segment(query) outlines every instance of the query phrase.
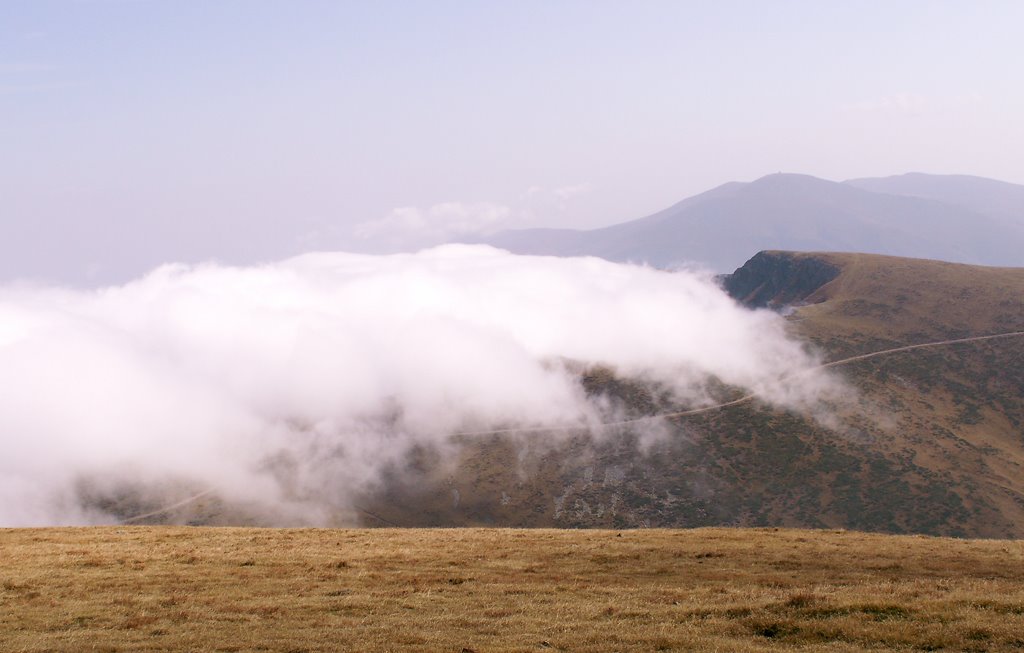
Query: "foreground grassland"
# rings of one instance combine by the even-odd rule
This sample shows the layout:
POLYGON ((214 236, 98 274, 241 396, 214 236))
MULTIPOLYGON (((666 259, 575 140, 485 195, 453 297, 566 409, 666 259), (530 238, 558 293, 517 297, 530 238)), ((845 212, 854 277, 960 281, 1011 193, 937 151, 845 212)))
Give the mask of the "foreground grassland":
POLYGON ((453 529, 445 530, 276 530, 162 527, 0 530, 0 651, 455 651, 562 651, 939 650, 972 651, 1024 650, 1024 542, 871 535, 839 531, 725 529, 605 531, 453 529))

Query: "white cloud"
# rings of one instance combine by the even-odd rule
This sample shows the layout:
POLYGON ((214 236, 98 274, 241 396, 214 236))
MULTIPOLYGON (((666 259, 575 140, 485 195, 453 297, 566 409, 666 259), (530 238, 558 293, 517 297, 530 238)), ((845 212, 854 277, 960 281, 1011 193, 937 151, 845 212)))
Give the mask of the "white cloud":
POLYGON ((346 508, 350 495, 377 481, 379 472, 415 444, 442 444, 455 432, 515 425, 589 424, 608 417, 605 407, 588 399, 565 359, 614 366, 621 374, 646 378, 674 388, 680 402, 702 401, 701 383, 709 377, 763 393, 767 399, 786 405, 806 405, 831 385, 824 373, 778 378, 817 362, 786 335, 781 317, 740 308, 707 277, 621 265, 590 258, 519 257, 483 246, 447 246, 415 254, 375 256, 334 253, 310 254, 263 267, 166 266, 133 283, 90 292, 0 285, 0 525, 78 523, 109 520, 81 498, 82 487, 109 498, 117 487, 132 486, 158 499, 166 486, 215 487, 224 503, 260 508, 271 523, 327 523, 346 508))
POLYGON ((453 201, 436 204, 428 208, 412 207, 398 207, 382 218, 357 224, 352 231, 356 237, 365 241, 372 241, 388 249, 412 249, 439 244, 452 239, 486 235, 506 226, 515 218, 516 212, 508 206, 487 202, 466 203, 453 201))
POLYGON ((595 188, 592 183, 587 182, 555 188, 552 193, 557 199, 564 201, 571 199, 577 196, 592 192, 595 188))
POLYGON ((573 208, 579 209, 570 205, 582 197, 596 191, 596 186, 589 182, 580 182, 551 188, 539 185, 529 186, 520 196, 521 208, 520 213, 522 223, 526 226, 564 226, 564 221, 573 208))

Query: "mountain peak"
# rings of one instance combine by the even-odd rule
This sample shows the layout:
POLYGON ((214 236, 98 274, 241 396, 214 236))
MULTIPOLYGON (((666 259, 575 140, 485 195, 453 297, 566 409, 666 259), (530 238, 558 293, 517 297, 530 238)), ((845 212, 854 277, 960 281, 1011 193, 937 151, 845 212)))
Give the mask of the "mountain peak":
POLYGON ((572 232, 539 229, 526 232, 505 232, 489 242, 519 253, 598 256, 615 261, 645 262, 658 267, 671 267, 688 262, 701 264, 721 273, 735 269, 758 250, 851 251, 999 266, 1020 266, 1024 261, 1024 195, 1024 187, 963 177, 942 177, 914 174, 898 180, 834 182, 809 175, 779 172, 745 183, 729 183, 692 197, 647 217, 595 230, 572 232))
POLYGON ((811 175, 799 173, 794 173, 776 172, 761 177, 751 182, 751 185, 756 184, 802 183, 834 183, 811 175))
POLYGON ((843 184, 813 176, 804 174, 779 172, 767 175, 759 178, 747 184, 746 189, 764 191, 805 192, 809 191, 818 192, 825 190, 840 190, 846 188, 843 184))

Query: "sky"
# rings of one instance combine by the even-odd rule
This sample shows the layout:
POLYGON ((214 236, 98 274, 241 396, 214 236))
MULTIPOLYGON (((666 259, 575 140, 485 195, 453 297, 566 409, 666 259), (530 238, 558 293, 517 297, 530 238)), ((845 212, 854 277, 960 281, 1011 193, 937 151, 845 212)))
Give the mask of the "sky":
POLYGON ((0 0, 0 280, 31 279, 78 285, 124 282, 164 262, 212 260, 245 265, 318 250, 391 251, 503 228, 542 226, 590 228, 642 217, 716 185, 781 171, 806 173, 833 180, 914 172, 974 174, 1024 184, 1024 84, 1024 2, 859 1, 855 2, 376 2, 232 0, 0 0))

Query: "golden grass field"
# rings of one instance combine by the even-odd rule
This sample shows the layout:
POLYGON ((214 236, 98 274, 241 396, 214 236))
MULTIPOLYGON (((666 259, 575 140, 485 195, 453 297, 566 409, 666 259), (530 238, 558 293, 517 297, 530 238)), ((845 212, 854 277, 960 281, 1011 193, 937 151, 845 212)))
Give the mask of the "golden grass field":
POLYGON ((378 530, 105 527, 0 530, 0 651, 455 651, 607 651, 898 650, 1001 651, 1024 650, 1024 542, 874 535, 851 532, 754 529, 638 530, 620 531, 466 529, 378 530))

